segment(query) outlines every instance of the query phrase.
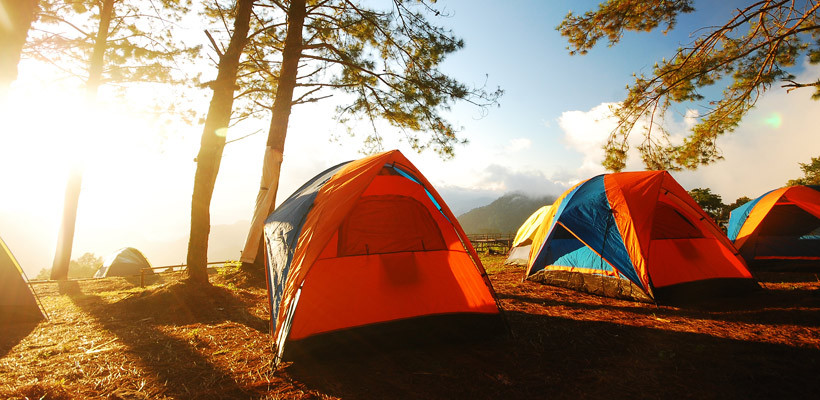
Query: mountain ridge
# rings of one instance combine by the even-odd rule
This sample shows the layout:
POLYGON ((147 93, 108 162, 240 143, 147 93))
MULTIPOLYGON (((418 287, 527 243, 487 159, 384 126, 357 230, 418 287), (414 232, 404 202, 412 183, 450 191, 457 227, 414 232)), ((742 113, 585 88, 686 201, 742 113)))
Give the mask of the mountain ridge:
POLYGON ((467 234, 514 234, 527 218, 541 206, 552 204, 557 196, 551 195, 532 197, 520 192, 512 192, 503 195, 485 206, 475 208, 457 217, 464 230, 467 234))

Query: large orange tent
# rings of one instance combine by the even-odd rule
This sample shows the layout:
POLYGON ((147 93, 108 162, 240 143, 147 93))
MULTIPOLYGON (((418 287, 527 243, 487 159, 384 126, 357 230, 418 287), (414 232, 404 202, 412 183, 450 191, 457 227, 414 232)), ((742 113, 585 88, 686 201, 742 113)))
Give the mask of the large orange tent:
POLYGON ((500 311, 491 285, 482 264, 455 217, 429 182, 399 151, 393 150, 333 167, 314 177, 283 202, 266 220, 265 237, 272 331, 278 361, 316 352, 357 339, 359 344, 380 341, 402 343, 408 339, 447 337, 470 338, 503 327, 500 311))
POLYGON ((773 190, 733 210, 728 225, 728 236, 750 265, 764 267, 787 267, 797 264, 815 265, 820 264, 820 186, 792 186, 773 190))
POLYGON ((736 292, 757 287, 742 259, 726 236, 669 173, 662 171, 616 173, 600 175, 580 183, 563 194, 553 205, 533 240, 534 245, 526 274, 527 278, 615 297, 623 297, 663 302, 694 301, 703 296, 736 292))

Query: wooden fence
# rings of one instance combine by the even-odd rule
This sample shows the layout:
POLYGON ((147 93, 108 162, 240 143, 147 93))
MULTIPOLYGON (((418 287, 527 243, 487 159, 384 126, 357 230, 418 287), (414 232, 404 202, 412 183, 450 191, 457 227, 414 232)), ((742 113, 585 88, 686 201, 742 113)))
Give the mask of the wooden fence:
POLYGON ((507 233, 509 234, 467 234, 468 238, 478 253, 497 254, 505 254, 509 252, 514 236, 515 235, 507 233))

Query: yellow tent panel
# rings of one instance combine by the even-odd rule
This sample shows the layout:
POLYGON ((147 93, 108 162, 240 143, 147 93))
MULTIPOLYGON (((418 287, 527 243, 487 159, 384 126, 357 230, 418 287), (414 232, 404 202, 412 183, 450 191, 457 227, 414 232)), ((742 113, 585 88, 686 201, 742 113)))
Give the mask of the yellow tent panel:
POLYGON ((551 204, 540 208, 531 215, 521 226, 517 232, 512 244, 512 248, 531 243, 538 228, 551 208, 551 204))
POLYGON ((542 207, 533 213, 520 227, 513 241, 510 253, 505 263, 509 265, 527 265, 530 254, 531 245, 534 239, 539 226, 544 222, 545 218, 549 213, 552 206, 548 205, 542 207))

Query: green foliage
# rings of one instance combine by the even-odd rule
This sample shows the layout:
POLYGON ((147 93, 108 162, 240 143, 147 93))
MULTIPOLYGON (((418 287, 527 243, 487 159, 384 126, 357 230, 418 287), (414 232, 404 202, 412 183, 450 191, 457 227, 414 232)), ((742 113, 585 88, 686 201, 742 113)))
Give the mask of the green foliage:
POLYGON ((723 227, 727 224, 730 218, 732 211, 740 206, 754 200, 746 196, 742 196, 734 201, 733 203, 724 206, 721 212, 720 216, 717 221, 720 226, 723 227))
POLYGON ((812 157, 810 163, 799 163, 799 164, 804 176, 787 182, 787 186, 808 185, 820 185, 820 157, 812 157))
POLYGON ((695 201, 720 227, 724 228, 728 222, 730 217, 731 211, 740 206, 752 200, 751 198, 744 196, 740 197, 730 204, 723 204, 721 195, 712 193, 710 188, 695 188, 688 192, 695 201))
MULTIPOLYGON (((794 82, 794 77, 787 70, 794 65, 799 56, 806 55, 811 63, 820 63, 820 25, 818 19, 819 3, 810 0, 796 1, 781 1, 766 0, 754 2, 737 10, 723 26, 704 28, 696 39, 686 47, 680 48, 674 56, 655 65, 651 75, 636 75, 634 83, 628 87, 627 98, 613 110, 619 126, 612 132, 606 145, 606 156, 603 164, 607 169, 618 171, 624 168, 627 155, 629 135, 637 128, 644 137, 639 149, 644 163, 648 169, 694 169, 723 158, 716 142, 719 136, 736 128, 744 116, 755 104, 759 96, 780 79, 789 90, 802 87, 815 87, 812 99, 820 99, 820 81, 805 83, 794 82), (724 89, 722 98, 709 100, 705 105, 708 112, 703 113, 682 143, 672 143, 664 124, 666 113, 673 104, 705 101, 700 89, 714 84, 727 77, 732 82, 724 89)), ((570 13, 557 28, 569 41, 571 54, 584 54, 602 38, 607 37, 610 45, 617 43, 625 31, 649 31, 664 23, 667 30, 672 29, 679 14, 694 11, 691 0, 676 0, 646 2, 635 0, 610 0, 581 16, 570 13)))
POLYGON ((197 84, 198 76, 191 72, 190 64, 199 53, 200 46, 187 46, 181 37, 180 20, 191 11, 191 0, 156 0, 148 2, 133 0, 114 0, 108 32, 100 32, 103 4, 102 0, 40 0, 38 18, 32 26, 24 50, 24 56, 38 60, 52 67, 55 78, 76 80, 79 86, 85 85, 90 90, 95 92, 98 85, 107 85, 118 96, 125 97, 133 87, 155 94, 153 100, 133 110, 152 114, 158 118, 173 119, 191 123, 196 117, 194 110, 180 105, 186 104, 188 95, 169 95, 171 88, 189 87, 197 84), (98 37, 104 38, 102 64, 97 66, 92 56, 98 37), (160 84, 165 91, 159 91, 160 84))
POLYGON ((716 221, 719 219, 721 212, 725 206, 720 195, 712 193, 710 188, 695 188, 688 192, 690 195, 700 207, 716 221))
MULTIPOLYGON (((440 16, 441 12, 433 8, 434 1, 393 1, 389 10, 374 9, 370 6, 347 0, 330 0, 319 2, 308 2, 303 35, 299 74, 292 104, 312 103, 341 93, 345 97, 344 105, 337 107, 336 119, 347 127, 352 136, 356 123, 364 121, 371 127, 364 141, 364 152, 381 151, 382 138, 375 121, 383 121, 402 130, 405 139, 416 151, 431 149, 444 157, 452 157, 455 145, 464 142, 457 134, 459 130, 442 116, 454 102, 465 101, 484 110, 496 104, 502 93, 502 89, 490 90, 469 86, 440 71, 439 67, 448 55, 462 48, 465 43, 448 30, 433 24, 427 16, 440 16)), ((277 88, 286 36, 285 14, 289 1, 255 9, 255 19, 239 79, 241 101, 240 118, 267 113, 277 88)), ((217 16, 220 10, 211 9, 217 16)))
MULTIPOLYGON (((103 263, 103 258, 95 256, 93 253, 85 253, 82 256, 75 260, 70 260, 69 267, 68 278, 73 279, 91 278, 102 265, 103 263)), ((46 280, 50 279, 51 269, 49 268, 43 268, 34 279, 39 280, 46 280)))
POLYGON ((557 28, 568 40, 570 44, 567 48, 571 55, 585 54, 597 44, 598 40, 606 36, 610 46, 619 42, 625 30, 650 32, 661 24, 665 24, 664 34, 674 28, 678 14, 693 12, 692 0, 655 1, 633 0, 609 0, 600 4, 598 10, 586 12, 583 16, 575 15, 571 10, 557 28))
POLYGON ((488 205, 476 208, 458 216, 459 223, 467 234, 515 233, 530 215, 542 206, 551 204, 555 201, 555 196, 548 196, 532 198, 520 193, 509 193, 498 198, 488 205))
POLYGON ((753 200, 753 199, 746 196, 743 196, 739 198, 735 200, 736 201, 732 203, 726 206, 729 211, 736 209, 735 208, 742 206, 744 204, 749 202, 753 200))
MULTIPOLYGON (((177 29, 172 29, 182 16, 189 11, 190 1, 176 1, 170 0, 154 1, 149 4, 131 0, 115 0, 112 19, 106 42, 104 77, 105 83, 142 82, 181 82, 182 76, 175 76, 175 63, 198 52, 198 47, 186 48, 176 36, 177 29)), ((88 73, 88 61, 95 43, 100 18, 101 0, 75 0, 69 1, 41 0, 39 18, 30 33, 27 45, 27 55, 57 66, 65 73, 85 79, 88 73)))

